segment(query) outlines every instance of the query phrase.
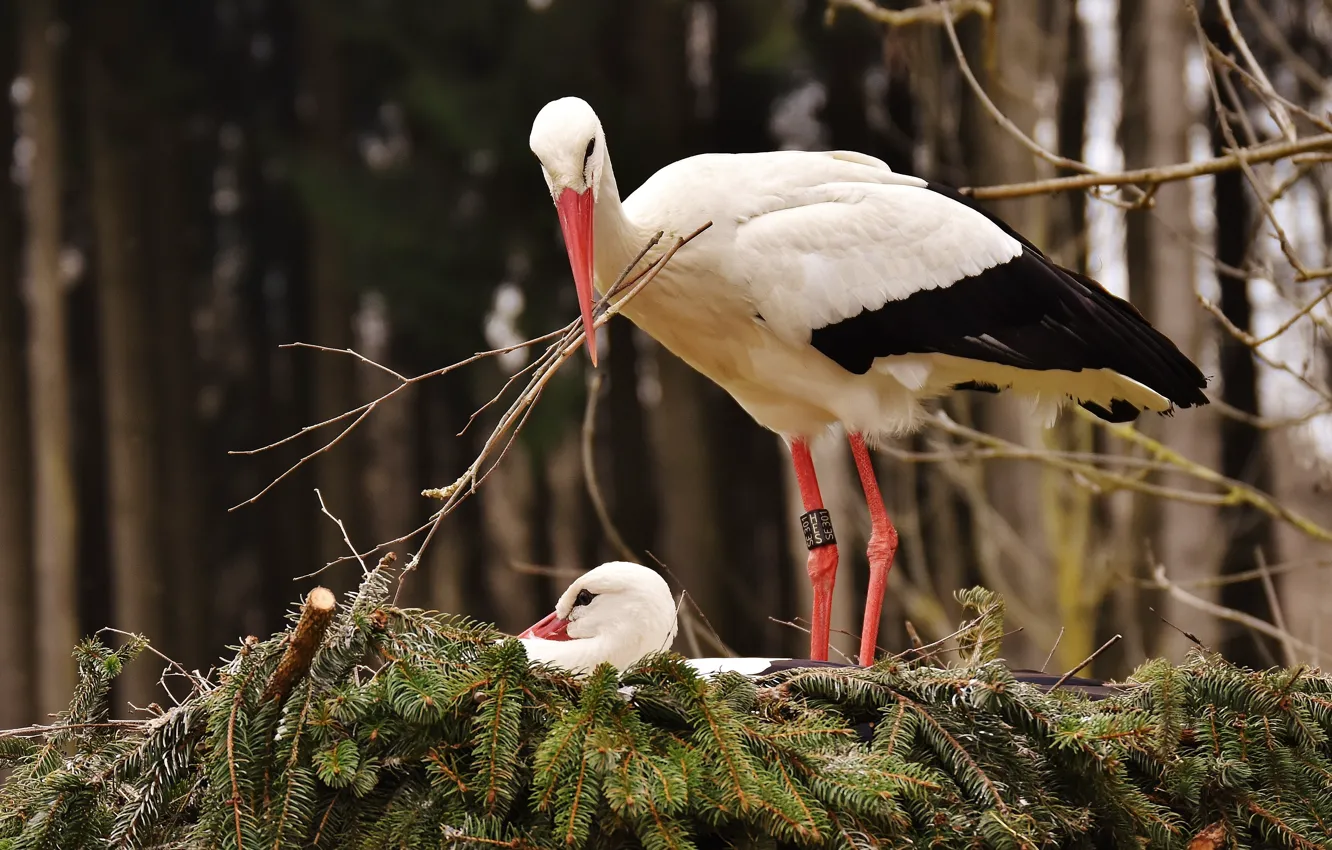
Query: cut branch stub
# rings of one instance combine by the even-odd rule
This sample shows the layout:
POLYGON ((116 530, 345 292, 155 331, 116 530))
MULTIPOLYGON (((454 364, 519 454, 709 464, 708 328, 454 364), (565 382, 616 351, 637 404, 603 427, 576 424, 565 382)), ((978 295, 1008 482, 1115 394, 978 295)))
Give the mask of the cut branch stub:
POLYGON ((273 700, 280 701, 286 698, 295 683, 308 672, 314 655, 319 646, 336 610, 336 596, 329 590, 321 586, 311 590, 302 607, 301 615, 292 633, 284 653, 266 686, 261 698, 263 702, 273 700))

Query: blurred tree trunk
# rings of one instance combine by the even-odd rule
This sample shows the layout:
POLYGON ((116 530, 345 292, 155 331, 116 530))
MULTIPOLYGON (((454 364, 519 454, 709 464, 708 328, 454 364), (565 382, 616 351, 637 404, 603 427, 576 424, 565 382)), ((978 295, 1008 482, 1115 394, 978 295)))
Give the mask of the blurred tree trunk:
MULTIPOLYGON (((535 503, 540 485, 538 465, 533 462, 534 449, 528 441, 520 438, 508 447, 503 462, 494 467, 475 497, 480 503, 482 524, 478 530, 485 543, 485 561, 477 580, 485 589, 485 608, 476 607, 470 601, 464 610, 473 615, 479 610, 487 610, 486 617, 503 628, 520 629, 534 621, 537 601, 527 588, 531 583, 524 581, 515 568, 532 563, 537 536, 545 532, 534 527, 535 503)), ((499 375, 491 371, 491 381, 481 393, 488 398, 499 386, 499 375)), ((476 423, 478 435, 488 433, 491 419, 476 423)), ((460 469, 470 462, 468 457, 460 469)))
MULTIPOLYGON (((12 180, 0 182, 0 728, 13 728, 34 722, 32 604, 31 478, 27 396, 24 377, 23 339, 23 304, 20 296, 19 209, 17 190, 12 180)), ((0 79, 12 80, 17 72, 16 14, 9 5, 0 13, 0 79)), ((10 97, 0 104, 0 139, 14 139, 15 123, 10 97)))
POLYGON ((669 495, 655 488, 651 454, 647 450, 648 430, 638 388, 641 354, 635 342, 637 328, 626 320, 616 320, 601 332, 610 336, 609 362, 604 367, 609 377, 601 420, 597 432, 603 444, 609 444, 610 486, 604 494, 610 514, 622 539, 637 554, 656 546, 658 501, 666 501, 669 495))
MULTIPOLYGON (((418 492, 430 487, 441 487, 453 482, 461 471, 463 449, 455 449, 453 444, 463 441, 468 435, 449 441, 459 429, 442 393, 423 390, 412 394, 415 429, 415 454, 419 461, 420 472, 413 489, 418 492)), ((459 516, 457 522, 444 522, 423 559, 420 575, 425 597, 424 606, 439 611, 468 611, 471 616, 479 616, 464 606, 464 578, 469 568, 469 550, 479 550, 475 534, 469 534, 463 529, 475 529, 476 525, 459 516)), ((478 499, 468 499, 459 507, 459 512, 475 507, 478 499)), ((393 547, 401 559, 411 549, 405 545, 393 547)), ((433 504, 422 499, 423 510, 433 504)))
POLYGON ((195 280, 202 263, 200 206, 190 200, 191 180, 184 115, 173 109, 158 117, 153 126, 152 148, 156 174, 154 202, 150 219, 153 266, 151 275, 156 350, 155 361, 159 368, 158 425, 161 434, 158 495, 158 514, 162 544, 161 564, 169 598, 170 655, 188 667, 205 665, 213 650, 204 643, 213 613, 204 579, 210 567, 203 548, 203 515, 198 483, 203 478, 200 448, 202 437, 198 419, 199 374, 194 332, 195 280))
POLYGON ((574 577, 596 563, 586 555, 583 543, 589 523, 594 523, 583 472, 581 429, 570 426, 556 445, 546 454, 546 477, 550 502, 547 534, 550 546, 550 564, 555 570, 552 580, 541 586, 539 599, 543 605, 550 603, 574 577))
MULTIPOLYGON (((144 50, 134 16, 98 3, 87 20, 93 34, 84 63, 95 254, 107 472, 107 514, 109 522, 114 626, 143 634, 160 645, 170 645, 165 625, 158 517, 158 380, 151 348, 158 331, 152 318, 143 212, 145 133, 148 114, 142 107, 142 84, 137 59, 144 50)), ((148 656, 130 666, 117 681, 119 697, 141 707, 156 699, 159 668, 155 658, 148 656)))
MULTIPOLYGON (((617 481, 617 501, 628 496, 642 505, 644 529, 637 539, 626 534, 626 542, 639 553, 649 550, 660 559, 704 612, 718 613, 725 597, 720 588, 725 576, 716 493, 718 480, 730 474, 730 459, 711 455, 709 433, 715 426, 707 405, 708 381, 628 323, 622 323, 613 342, 626 347, 639 358, 636 371, 612 376, 612 391, 620 381, 625 400, 636 408, 635 418, 647 418, 640 458, 647 476, 635 481, 617 481), (656 377, 661 400, 644 408, 644 390, 652 387, 644 378, 650 374, 656 377), (621 487, 637 487, 642 493, 624 492, 621 487)), ((700 126, 689 84, 686 17, 679 3, 655 2, 640 4, 625 44, 638 45, 629 55, 637 96, 631 100, 633 136, 629 144, 638 151, 637 168, 644 176, 688 152, 700 126)), ((615 431, 623 424, 618 411, 612 410, 615 431)))
POLYGON ((655 343, 644 339, 644 349, 650 348, 655 356, 661 399, 652 406, 649 424, 661 510, 660 542, 652 550, 687 589, 694 602, 709 616, 725 611, 728 594, 724 588, 726 565, 720 538, 725 530, 734 530, 733 517, 721 511, 716 498, 719 471, 713 461, 708 435, 710 420, 705 396, 709 389, 694 369, 655 343))
MULTIPOLYGON (((1216 180, 1216 253, 1221 264, 1237 269, 1246 267, 1251 224, 1245 179, 1240 171, 1218 173, 1216 180)), ((1220 421, 1222 474, 1266 492, 1272 491, 1271 462, 1263 431, 1235 416, 1223 416, 1220 421)), ((1262 558, 1268 565, 1274 561, 1271 517, 1248 505, 1225 508, 1222 517, 1227 534, 1221 574, 1229 575, 1258 569, 1262 558)), ((1225 404, 1245 413, 1259 415, 1256 362, 1249 347, 1228 333, 1220 334, 1221 397, 1225 404)), ((1276 659, 1274 642, 1232 624, 1226 630, 1221 650, 1228 659, 1256 667, 1271 664, 1276 659)), ((1218 272, 1223 313, 1240 331, 1253 331, 1253 313, 1246 277, 1222 271, 1218 272)), ((1272 611, 1260 580, 1226 584, 1221 591, 1221 604, 1272 622, 1272 611)), ((1218 153, 1228 145, 1217 131, 1213 142, 1218 153)))
MULTIPOLYGON (((1246 277, 1225 270, 1246 268, 1250 263, 1252 216, 1246 177, 1239 169, 1218 174, 1215 179, 1216 250, 1221 311, 1240 331, 1252 332, 1254 316, 1246 277)), ((1226 507, 1221 514, 1225 535, 1225 549, 1219 572, 1228 575, 1252 571, 1275 560, 1271 517, 1249 505, 1226 507)), ((1272 486, 1272 462, 1264 431, 1233 415, 1220 418, 1221 473, 1270 493, 1272 486)), ((1251 348, 1228 332, 1220 333, 1221 399, 1230 407, 1254 416, 1259 414, 1257 365, 1251 348)), ((1235 624, 1224 624, 1221 652, 1233 662, 1258 667, 1286 660, 1276 653, 1276 643, 1235 624)), ((1272 623, 1273 613, 1261 580, 1224 584, 1220 594, 1220 603, 1272 623)), ((1224 52, 1234 56, 1234 46, 1214 3, 1205 10, 1204 24, 1209 38, 1224 52)), ((1220 123, 1225 117, 1212 115, 1212 145, 1218 155, 1230 147, 1220 123)), ((1222 87, 1222 103, 1234 114, 1244 113, 1245 103, 1232 101, 1222 87)), ((1240 121, 1231 122, 1234 135, 1244 143, 1240 121)), ((1213 73, 1228 74, 1227 70, 1213 64, 1213 73)))
POLYGON ((838 15, 830 28, 820 4, 807 4, 804 16, 804 35, 810 39, 821 72, 819 76, 825 83, 826 95, 819 116, 826 127, 832 147, 880 156, 881 138, 871 131, 869 120, 871 95, 867 88, 870 71, 879 65, 880 51, 877 35, 878 27, 859 15, 838 15))
MULTIPOLYGON (((426 556, 431 607, 443 611, 466 612, 469 616, 493 622, 495 608, 491 599, 488 578, 485 490, 491 489, 489 482, 478 496, 464 500, 443 524, 426 556)), ((469 428, 459 436, 476 406, 474 398, 481 394, 472 389, 473 373, 446 380, 440 386, 422 390, 419 417, 422 423, 418 430, 421 443, 418 450, 427 479, 423 484, 427 487, 445 486, 456 480, 474 459, 485 437, 482 427, 469 428)), ((516 460, 509 458, 496 472, 512 466, 516 460)), ((433 511, 439 504, 426 501, 423 506, 433 511)), ((403 545, 399 551, 413 552, 411 545, 403 545)))
MULTIPOLYGON (((1094 516, 1091 491, 1064 470, 1042 469, 1042 489, 1046 518, 1046 538, 1055 568, 1054 607, 1057 625, 1085 624, 1076 631, 1088 642, 1066 647, 1061 639, 1054 667, 1068 670, 1087 656, 1096 640, 1094 629, 1105 586, 1105 565, 1094 560, 1098 552, 1093 543, 1094 516)), ((1059 155, 1080 161, 1084 158, 1089 84, 1086 37, 1075 4, 1059 0, 1046 0, 1051 45, 1063 52, 1062 73, 1057 72, 1058 104, 1056 119, 1059 155)), ((1087 257, 1086 195, 1080 191, 1054 196, 1047 253, 1070 269, 1085 270, 1087 257)), ((1045 435, 1046 446, 1052 450, 1090 452, 1094 444, 1094 426, 1078 417, 1065 415, 1045 435)), ((1059 177, 1071 174, 1061 170, 1059 177)))
POLYGON ((61 190, 62 177, 58 23, 55 0, 25 0, 20 5, 21 70, 32 86, 24 110, 24 132, 34 143, 27 197, 26 294, 28 310, 28 353, 33 471, 33 560, 35 583, 37 710, 43 713, 65 708, 74 684, 74 668, 70 653, 78 637, 76 593, 78 526, 72 452, 66 294, 61 272, 62 231, 61 190))
MULTIPOLYGON (((1301 564, 1303 568, 1280 575, 1280 597, 1289 631, 1298 638, 1318 647, 1321 652, 1332 652, 1332 629, 1328 616, 1332 611, 1332 590, 1327 583, 1328 552, 1326 543, 1315 539, 1287 523, 1279 523, 1274 531, 1274 545, 1283 564, 1301 564)), ((1309 428, 1287 428, 1268 435, 1272 460, 1273 494, 1279 504, 1312 520, 1325 528, 1332 527, 1332 502, 1327 495, 1329 476, 1320 456, 1321 448, 1309 428)), ((1324 662, 1316 653, 1312 658, 1302 657, 1297 660, 1318 666, 1324 662)))
MULTIPOLYGON (((396 538, 420 523, 414 522, 420 492, 413 479, 415 436, 412 400, 401 394, 388 404, 380 407, 366 423, 366 463, 362 479, 367 511, 363 526, 369 530, 372 539, 357 542, 362 549, 368 549, 371 544, 396 538)), ((376 362, 391 364, 395 363, 392 320, 383 298, 376 293, 364 299, 357 318, 356 349, 376 362)), ((368 399, 377 398, 393 389, 398 380, 377 368, 360 371, 358 386, 361 396, 368 399)))
MULTIPOLYGON (((237 348, 246 354, 235 358, 231 388, 241 409, 236 424, 255 430, 246 445, 262 445, 314 422, 315 371, 326 356, 278 348, 293 340, 316 341, 311 302, 318 297, 309 230, 312 216, 290 180, 279 178, 299 166, 320 167, 318 157, 309 157, 311 133, 301 123, 322 106, 304 87, 305 54, 300 47, 306 34, 298 3, 256 4, 234 18, 223 43, 235 72, 223 82, 231 110, 218 136, 223 155, 235 168, 226 187, 236 192, 233 219, 239 230, 225 258, 238 260, 229 268, 219 263, 218 285, 240 287, 243 312, 232 315, 237 348), (257 46, 267 46, 266 61, 254 61, 257 46)), ((251 533, 241 538, 244 549, 232 579, 219 577, 218 585, 230 593, 233 581, 242 591, 231 596, 242 609, 248 631, 267 630, 292 602, 294 576, 324 567, 319 534, 326 535, 325 550, 339 556, 351 553, 333 543, 341 538, 335 526, 319 513, 314 491, 323 462, 341 463, 340 452, 353 450, 353 439, 286 478, 263 502, 244 511, 251 533)), ((286 472, 292 460, 280 452, 267 452, 255 466, 259 480, 240 497, 245 498, 286 472)), ((337 591, 350 586, 360 570, 344 561, 320 574, 320 581, 337 591)), ((354 534, 357 516, 346 517, 354 534)), ((342 515, 344 507, 333 502, 330 508, 342 515)))
MULTIPOLYGON (((1189 132, 1197 117, 1187 107, 1186 70, 1194 38, 1188 10, 1181 4, 1139 0, 1122 0, 1120 11, 1123 113, 1119 135, 1128 169, 1187 161, 1189 132)), ((1195 269, 1188 183, 1162 185, 1154 198, 1154 210, 1128 213, 1127 254, 1130 300, 1193 361, 1202 362, 1208 335, 1194 298, 1195 269)), ((1177 580, 1216 575, 1222 551, 1218 542, 1224 540, 1215 509, 1153 498, 1135 498, 1128 527, 1116 535, 1126 551, 1121 552, 1123 572, 1140 577, 1150 571, 1153 557, 1177 580)), ((1169 419, 1145 413, 1138 422, 1142 431, 1208 468, 1218 467, 1217 421, 1210 409, 1188 411, 1169 419)), ((1181 650, 1176 632, 1162 633, 1158 618, 1141 615, 1148 606, 1160 607, 1157 594, 1127 589, 1120 618, 1138 619, 1142 626, 1142 653, 1153 655, 1181 650)), ((1207 623, 1196 613, 1166 605, 1168 619, 1206 640, 1207 623)), ((1182 485, 1174 476, 1165 476, 1161 484, 1182 485)))
MULTIPOLYGON (((341 77, 334 21, 318 0, 301 0, 298 37, 304 54, 302 73, 302 116, 307 124, 308 149, 320 173, 337 174, 345 160, 341 77)), ((355 309, 355 293, 344 272, 345 263, 340 246, 341 237, 317 209, 307 215, 309 230, 309 290, 310 342, 340 350, 352 346, 352 320, 355 309)), ((359 532, 365 527, 363 501, 359 496, 360 434, 354 434, 315 462, 316 483, 330 512, 342 519, 354 543, 363 550, 370 544, 359 532)), ((356 361, 348 356, 318 352, 313 355, 313 421, 322 421, 355 407, 356 361)), ((329 521, 317 525, 318 557, 322 564, 350 553, 337 527, 329 521)), ((333 570, 327 574, 334 585, 347 585, 347 570, 333 570)))
MULTIPOLYGON (((977 557, 985 584, 998 589, 1011 586, 1013 599, 1043 599, 1051 583, 1049 555, 1041 544, 1047 535, 1040 498, 1042 473, 1036 465, 1012 459, 987 462, 983 468, 985 501, 972 500, 977 532, 977 557), (1019 553, 1003 545, 1001 535, 1026 543, 1029 552, 1019 553), (1010 537, 1002 528, 1005 524, 1014 532, 1010 537)), ((1043 22, 1041 0, 1011 0, 998 6, 991 43, 978 20, 968 21, 961 31, 969 36, 964 43, 976 47, 967 53, 995 105, 1027 136, 1034 137, 1043 114, 1036 96, 1051 80, 1051 64, 1064 62, 1064 55, 1052 56, 1043 22)), ((964 114, 964 135, 973 141, 968 151, 970 179, 976 185, 1014 183, 1045 177, 1050 170, 984 112, 975 95, 967 91, 968 107, 964 114)), ((1043 425, 1031 412, 1031 405, 1023 399, 1004 395, 972 401, 987 431, 1027 446, 1041 446, 1043 425)), ((1041 196, 993 203, 993 210, 1037 246, 1049 246, 1051 199, 1041 196)), ((1085 659, 1091 648, 1090 623, 1067 622, 1060 650, 1085 659)), ((1044 658, 1055 635, 1046 643, 1041 633, 1031 632, 1012 640, 1012 655, 1018 655, 1029 642, 1036 644, 1028 654, 1044 658)))

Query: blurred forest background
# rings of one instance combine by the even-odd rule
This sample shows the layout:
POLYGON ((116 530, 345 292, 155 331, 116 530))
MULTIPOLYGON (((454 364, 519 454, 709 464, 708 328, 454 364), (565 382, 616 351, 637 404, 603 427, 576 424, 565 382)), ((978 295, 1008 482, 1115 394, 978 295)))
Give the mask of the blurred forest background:
MULTIPOLYGON (((1332 68, 1332 13, 1320 0, 1199 0, 1197 14, 1182 0, 953 0, 960 60, 935 3, 855 0, 769 0, 125 0, 18 0, 0 5, 0 128, 13 151, 0 197, 0 727, 22 724, 67 703, 75 640, 105 626, 141 632, 184 667, 204 669, 243 634, 267 635, 315 581, 345 591, 360 578, 354 559, 295 582, 348 552, 313 489, 362 550, 421 526, 437 506, 419 492, 454 481, 481 448, 496 414, 457 434, 530 354, 488 358, 395 395, 347 437, 249 505, 228 513, 337 432, 319 432, 265 453, 238 456, 383 394, 395 379, 348 356, 282 347, 293 341, 348 348, 410 376, 555 329, 578 313, 555 215, 527 141, 532 118, 548 99, 578 93, 601 113, 625 192, 670 161, 698 152, 837 147, 870 153, 905 171, 963 187, 1020 184, 1077 173, 1171 166, 1288 142, 1296 148, 1189 180, 995 200, 994 210, 1065 264, 1085 269, 1131 299, 1213 377, 1210 408, 1140 421, 1137 441, 1072 415, 1045 431, 1019 402, 964 394, 941 405, 949 418, 878 453, 887 506, 903 535, 881 633, 886 649, 907 647, 905 619, 929 642, 957 626, 953 590, 981 582, 1007 596, 1012 662, 1067 670, 1115 633, 1125 637, 1095 663, 1100 675, 1125 674, 1147 654, 1182 655, 1190 633, 1242 663, 1315 662, 1332 644, 1325 567, 1332 563, 1327 282, 1332 214, 1328 75, 1332 68), (1013 125, 994 121, 977 87, 1013 125)), ((602 332, 605 358, 588 429, 589 364, 581 354, 558 374, 495 475, 442 524, 400 601, 474 615, 515 631, 540 617, 573 573, 617 556, 587 496, 583 443, 617 530, 643 562, 658 558, 739 654, 803 653, 807 637, 770 619, 807 616, 808 593, 787 452, 723 394, 620 318, 602 332)), ((866 516, 844 441, 829 439, 815 456, 843 549, 835 625, 854 630, 865 580, 866 516)), ((162 700, 159 663, 139 661, 116 686, 135 705, 162 700)), ((679 648, 719 649, 689 628, 679 648)))

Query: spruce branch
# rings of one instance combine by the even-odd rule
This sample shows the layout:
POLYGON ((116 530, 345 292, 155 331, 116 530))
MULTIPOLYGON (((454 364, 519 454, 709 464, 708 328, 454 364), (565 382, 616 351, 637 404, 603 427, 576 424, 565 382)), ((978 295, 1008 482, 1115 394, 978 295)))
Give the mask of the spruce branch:
MULTIPOLYGON (((583 681, 527 664, 522 646, 463 618, 384 607, 391 577, 379 566, 339 614, 322 651, 338 657, 299 685, 299 699, 261 699, 301 621, 268 641, 247 640, 214 683, 157 719, 83 729, 50 727, 2 740, 44 743, 5 751, 16 767, 0 791, 0 846, 230 846, 238 848, 433 846, 440 842, 495 847, 681 848, 782 843, 828 847, 845 840, 882 846, 1156 846, 1182 849, 1220 833, 1227 845, 1259 848, 1327 846, 1332 797, 1332 678, 1313 668, 1247 671, 1200 650, 1178 667, 1156 660, 1134 671, 1131 686, 1093 703, 1078 692, 1050 692, 1018 683, 1000 660, 970 655, 952 669, 887 658, 874 667, 788 671, 759 682, 733 675, 705 681, 670 652, 653 656, 622 676, 604 665, 583 681), (347 653, 379 657, 378 667, 346 662, 347 653)), ((82 652, 91 689, 65 717, 97 717, 96 694, 118 667, 111 651, 91 645, 82 652)), ((970 639, 989 654, 999 623, 997 600, 971 591, 979 615, 970 639)))

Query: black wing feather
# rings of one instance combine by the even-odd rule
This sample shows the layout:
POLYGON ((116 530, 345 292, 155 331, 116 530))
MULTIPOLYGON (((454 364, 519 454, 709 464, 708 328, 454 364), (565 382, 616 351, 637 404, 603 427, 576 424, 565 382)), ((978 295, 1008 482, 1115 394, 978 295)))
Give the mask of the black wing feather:
MULTIPOLYGON (((950 188, 930 183, 928 188, 978 210, 1023 245, 1023 253, 1012 260, 942 288, 919 291, 908 297, 813 331, 811 345, 850 372, 864 375, 876 358, 896 355, 938 353, 1030 370, 1110 369, 1148 386, 1182 408, 1207 403, 1203 373, 1129 303, 1113 295, 1092 279, 1058 266, 1006 224, 950 188)), ((1117 399, 1109 409, 1091 403, 1083 406, 1111 422, 1131 421, 1139 413, 1133 405, 1117 399)))

